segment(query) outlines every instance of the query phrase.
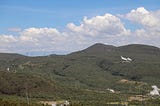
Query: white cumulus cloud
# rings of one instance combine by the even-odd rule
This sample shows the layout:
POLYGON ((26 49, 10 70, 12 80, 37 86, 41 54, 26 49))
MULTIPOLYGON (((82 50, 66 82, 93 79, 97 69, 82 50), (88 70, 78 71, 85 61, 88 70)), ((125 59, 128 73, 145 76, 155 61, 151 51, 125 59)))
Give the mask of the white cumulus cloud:
POLYGON ((13 52, 25 52, 36 51, 40 51, 44 50, 49 51, 50 49, 53 50, 53 49, 56 50, 58 49, 54 48, 55 45, 58 45, 65 41, 66 37, 57 30, 58 29, 52 28, 27 28, 29 29, 25 29, 19 33, 20 34, 16 36, 10 35, 0 35, 0 39, 1 47, 0 49, 2 53, 4 49, 5 48, 1 49, 3 47, 1 46, 9 48, 8 49, 8 52, 12 51, 13 52))
POLYGON ((120 18, 114 15, 107 13, 103 15, 99 16, 92 17, 90 18, 84 17, 82 21, 79 25, 77 25, 73 23, 68 23, 63 31, 59 31, 58 29, 54 28, 28 28, 17 32, 17 35, 10 35, 0 34, 0 52, 16 52, 20 53, 31 52, 37 51, 35 52, 61 51, 68 51, 70 52, 82 49, 95 43, 100 42, 98 43, 103 43, 111 45, 123 45, 127 44, 136 43, 148 44, 158 46, 160 47, 160 10, 154 11, 149 11, 144 8, 145 7, 141 7, 136 9, 132 10, 128 13, 124 14, 122 14, 120 18), (143 27, 139 28, 138 28, 134 31, 126 28, 125 23, 126 22, 122 22, 121 18, 126 19, 130 21, 141 25, 143 27))
POLYGON ((118 17, 115 16, 110 14, 106 14, 103 16, 96 16, 89 19, 86 16, 83 20, 79 26, 74 25, 76 24, 70 23, 66 27, 70 30, 75 33, 81 34, 83 35, 94 36, 92 37, 97 36, 107 36, 105 37, 114 36, 112 35, 116 36, 124 34, 122 35, 128 35, 130 31, 126 29, 118 17))
POLYGON ((144 26, 145 27, 151 27, 149 28, 155 27, 159 27, 160 25, 156 23, 160 23, 160 21, 159 16, 155 15, 158 13, 155 14, 155 12, 150 12, 143 7, 139 7, 141 8, 137 8, 136 10, 131 10, 131 12, 123 16, 126 18, 134 22, 136 22, 144 26))
POLYGON ((160 23, 159 25, 160 21, 160 10, 154 11, 149 11, 144 8, 144 7, 140 7, 132 10, 128 13, 120 16, 123 18, 130 20, 130 21, 138 24, 142 26, 140 29, 136 29, 133 33, 132 31, 132 37, 133 35, 135 39, 134 40, 138 43, 150 44, 152 45, 159 46, 160 48, 160 23))
POLYGON ((106 14, 101 16, 97 16, 90 18, 84 17, 80 25, 76 25, 73 23, 71 23, 67 24, 67 31, 66 33, 73 39, 69 39, 80 47, 80 49, 82 49, 87 46, 88 46, 97 42, 108 44, 112 44, 117 45, 122 41, 124 37, 130 36, 130 30, 126 29, 124 25, 119 18, 111 14, 107 14, 109 13, 106 14))

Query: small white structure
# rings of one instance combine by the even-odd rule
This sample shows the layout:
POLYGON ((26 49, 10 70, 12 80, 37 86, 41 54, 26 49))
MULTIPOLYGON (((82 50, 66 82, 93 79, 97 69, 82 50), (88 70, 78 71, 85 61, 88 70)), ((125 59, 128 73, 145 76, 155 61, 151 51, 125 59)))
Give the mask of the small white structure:
POLYGON ((70 102, 66 101, 65 100, 64 105, 69 105, 69 103, 70 102))
POLYGON ((128 61, 132 61, 132 59, 128 57, 127 59, 128 61))
POLYGON ((70 103, 67 101, 63 101, 62 103, 52 104, 52 106, 68 106, 70 103))
POLYGON ((56 106, 56 103, 53 103, 52 106, 56 106))
POLYGON ((107 90, 111 92, 111 93, 115 93, 116 92, 112 89, 108 88, 107 90))
POLYGON ((133 60, 131 58, 127 57, 128 58, 121 56, 121 58, 123 61, 124 62, 131 62, 133 60))
POLYGON ((159 93, 160 89, 155 85, 152 86, 153 90, 151 92, 150 90, 150 95, 155 96, 153 95, 158 95, 159 97, 160 94, 159 93))
POLYGON ((9 71, 10 71, 10 68, 8 66, 6 70, 9 71))
POLYGON ((125 61, 129 60, 128 59, 122 56, 121 55, 121 59, 125 61))

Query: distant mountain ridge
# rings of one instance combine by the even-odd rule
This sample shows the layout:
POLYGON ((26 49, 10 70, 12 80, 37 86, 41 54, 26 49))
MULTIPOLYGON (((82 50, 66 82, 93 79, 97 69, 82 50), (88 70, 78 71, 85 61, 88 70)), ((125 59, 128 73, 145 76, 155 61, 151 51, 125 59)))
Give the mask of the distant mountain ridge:
POLYGON ((117 47, 122 51, 123 50, 135 52, 136 49, 138 51, 136 52, 141 52, 152 53, 156 53, 160 52, 160 48, 153 46, 148 45, 136 44, 130 44, 132 45, 128 45, 117 47))
MULTIPOLYGON (((132 44, 120 46, 107 45, 102 43, 97 43, 95 44, 90 46, 85 49, 83 49, 83 50, 70 53, 71 54, 81 52, 95 53, 98 52, 108 52, 118 50, 123 51, 125 50, 129 52, 130 51, 135 51, 137 49, 140 53, 140 51, 151 52, 149 53, 156 52, 160 52, 160 48, 158 47, 153 46, 149 45, 139 44, 132 44)), ((22 55, 17 53, 0 53, 0 58, 2 58, 14 55, 15 59, 16 57, 20 57, 21 56, 22 57, 26 55, 22 55)), ((59 55, 57 54, 49 54, 52 55, 59 55)), ((32 57, 34 57, 33 55, 32 57)))
POLYGON ((107 45, 99 43, 97 43, 93 45, 84 50, 85 51, 90 51, 94 52, 99 51, 103 52, 104 50, 104 52, 109 51, 116 50, 117 49, 121 51, 125 50, 130 51, 132 50, 133 51, 137 49, 139 51, 143 51, 143 49, 146 53, 146 51, 151 52, 149 51, 154 52, 160 52, 160 48, 153 46, 148 45, 136 44, 132 44, 121 46, 116 47, 111 45, 107 45))
POLYGON ((98 52, 99 51, 103 52, 107 51, 111 51, 115 49, 116 47, 111 45, 107 45, 99 43, 97 43, 93 45, 84 50, 85 51, 98 52))

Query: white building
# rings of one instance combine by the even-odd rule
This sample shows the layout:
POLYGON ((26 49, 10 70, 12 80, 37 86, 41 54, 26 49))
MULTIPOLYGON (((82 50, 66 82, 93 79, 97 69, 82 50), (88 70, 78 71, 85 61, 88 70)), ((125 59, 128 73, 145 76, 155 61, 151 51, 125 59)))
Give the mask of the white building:
POLYGON ((131 62, 133 60, 131 58, 127 57, 120 56, 122 57, 120 58, 124 61, 122 62, 131 62))
POLYGON ((8 66, 6 70, 9 71, 10 71, 10 68, 8 66))
POLYGON ((113 89, 108 89, 110 88, 106 89, 112 93, 116 93, 115 92, 113 89))
POLYGON ((54 104, 53 102, 52 106, 56 106, 55 102, 54 104))
POLYGON ((158 95, 159 97, 160 94, 159 93, 160 89, 155 85, 152 86, 153 90, 151 92, 150 90, 150 95, 155 96, 153 95, 158 95))

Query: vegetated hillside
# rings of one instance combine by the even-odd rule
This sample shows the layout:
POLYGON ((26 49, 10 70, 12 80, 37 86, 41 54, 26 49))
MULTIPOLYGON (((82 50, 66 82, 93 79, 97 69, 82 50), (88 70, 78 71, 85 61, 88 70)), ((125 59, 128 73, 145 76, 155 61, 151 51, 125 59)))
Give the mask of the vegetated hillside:
POLYGON ((3 59, 12 59, 16 58, 25 57, 25 56, 19 54, 13 53, 0 53, 0 57, 1 61, 3 59))
MULTIPOLYGON (((0 86, 0 94, 6 94, 23 95, 26 93, 26 89, 29 89, 30 94, 33 95, 30 97, 49 97, 60 98, 75 99, 79 100, 83 98, 91 101, 98 98, 102 98, 106 95, 108 101, 109 95, 107 89, 109 88, 113 89, 118 92, 123 93, 129 94, 133 93, 138 94, 147 94, 151 90, 150 86, 156 84, 159 88, 160 86, 160 48, 154 47, 152 46, 135 44, 118 47, 98 43, 81 51, 76 52, 66 55, 61 56, 55 55, 46 56, 40 57, 28 57, 20 55, 14 54, 0 54, 0 86), (132 58, 132 62, 126 62, 122 61, 121 56, 132 58), (121 82, 122 78, 128 80, 128 83, 121 82), (30 84, 28 88, 26 88, 26 84, 30 84)), ((117 98, 117 95, 113 94, 111 95, 115 98, 117 98)))
POLYGON ((26 92, 27 93, 29 92, 33 94, 29 96, 31 96, 35 94, 40 96, 41 98, 43 95, 43 93, 45 93, 49 95, 51 90, 52 92, 56 91, 56 89, 53 81, 46 81, 44 78, 33 75, 29 75, 21 73, 13 73, 0 71, 1 80, 0 81, 0 92, 3 94, 13 95, 26 96, 26 92))

